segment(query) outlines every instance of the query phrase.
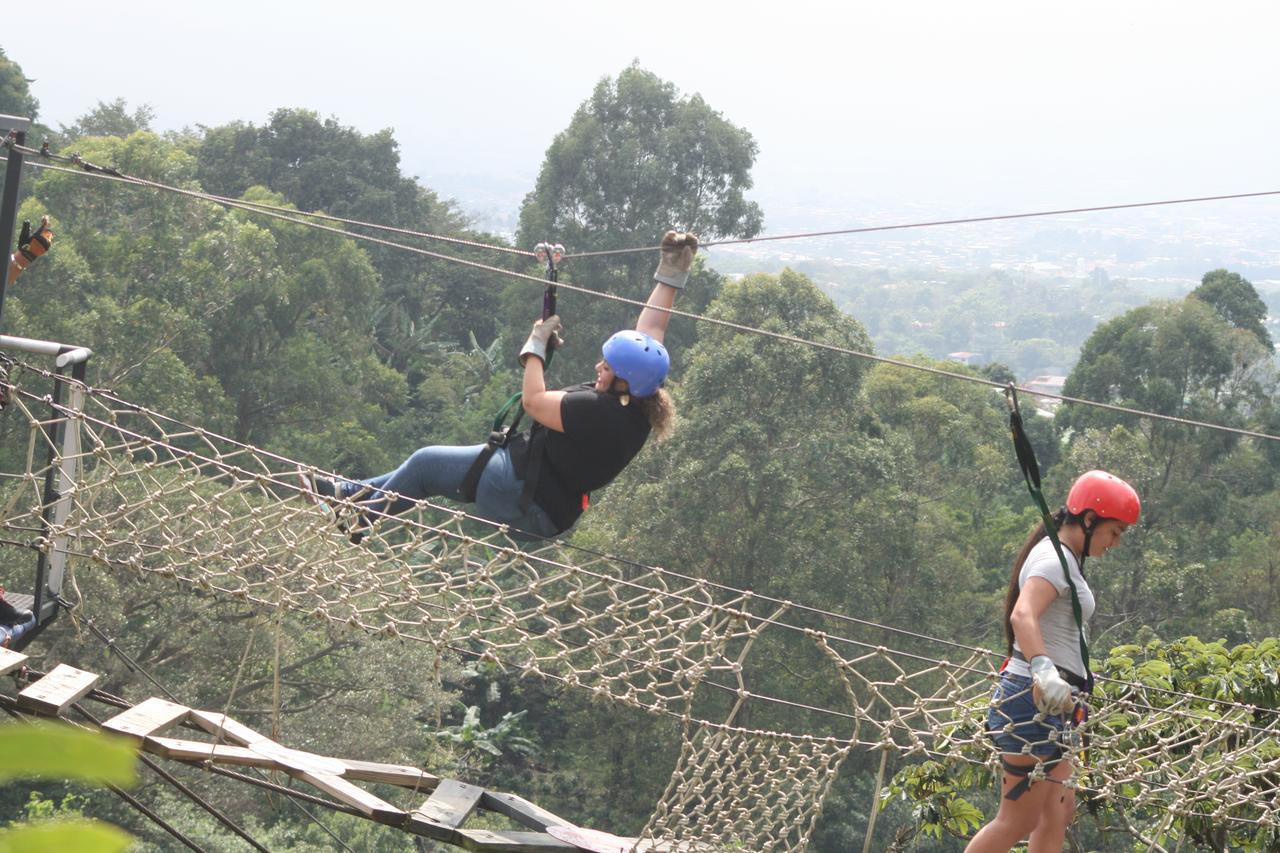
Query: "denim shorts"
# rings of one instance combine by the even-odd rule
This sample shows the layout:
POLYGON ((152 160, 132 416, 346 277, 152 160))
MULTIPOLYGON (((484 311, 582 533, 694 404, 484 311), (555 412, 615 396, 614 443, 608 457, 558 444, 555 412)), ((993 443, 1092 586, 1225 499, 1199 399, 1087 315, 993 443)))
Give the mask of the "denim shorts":
POLYGON ((1069 716, 1049 715, 1037 720, 1038 712, 1032 694, 1033 679, 1004 672, 994 691, 987 719, 987 732, 1001 753, 1032 755, 1045 758, 1059 758, 1064 746, 1075 746, 1077 734, 1069 716))

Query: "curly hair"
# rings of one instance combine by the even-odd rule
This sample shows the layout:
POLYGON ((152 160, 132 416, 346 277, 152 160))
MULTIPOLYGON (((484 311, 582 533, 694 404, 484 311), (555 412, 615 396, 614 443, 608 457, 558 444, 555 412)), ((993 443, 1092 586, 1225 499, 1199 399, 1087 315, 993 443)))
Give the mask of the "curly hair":
POLYGON ((654 394, 641 398, 633 398, 634 402, 638 405, 648 418, 652 432, 659 441, 664 440, 670 436, 676 427, 676 413, 673 400, 670 395, 665 389, 659 388, 654 394))

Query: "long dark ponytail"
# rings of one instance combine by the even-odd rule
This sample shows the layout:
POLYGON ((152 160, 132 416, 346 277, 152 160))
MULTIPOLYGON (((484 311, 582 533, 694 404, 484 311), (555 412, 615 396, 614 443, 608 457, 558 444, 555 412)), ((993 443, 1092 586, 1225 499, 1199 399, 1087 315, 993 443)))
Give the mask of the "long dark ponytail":
MULTIPOLYGON (((1043 519, 1027 537, 1014 562, 1006 595, 1004 613, 1004 630, 1006 641, 1006 654, 1011 656, 1013 651, 1014 635, 1011 622, 1011 616, 1019 596, 1020 588, 1019 581, 1021 570, 1031 551, 1040 541, 1049 535, 1043 519)), ((1079 522, 1080 516, 1070 514, 1064 506, 1053 515, 1055 530, 1060 532, 1065 524, 1079 522)))

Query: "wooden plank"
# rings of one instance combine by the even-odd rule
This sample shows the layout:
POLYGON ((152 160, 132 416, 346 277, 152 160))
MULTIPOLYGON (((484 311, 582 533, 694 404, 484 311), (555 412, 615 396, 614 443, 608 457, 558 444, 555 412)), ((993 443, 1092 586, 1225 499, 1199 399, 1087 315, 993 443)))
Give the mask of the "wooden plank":
POLYGON ((408 818, 407 813, 346 780, 336 775, 290 771, 291 775, 312 785, 329 794, 340 801, 352 806, 374 820, 396 826, 402 825, 408 818))
POLYGON ((192 710, 190 719, 205 731, 211 734, 220 734, 228 740, 243 746, 248 746, 270 740, 267 736, 261 734, 241 723, 220 713, 197 710, 192 710))
POLYGON ((102 724, 103 728, 139 741, 146 737, 183 721, 189 713, 189 708, 156 697, 152 697, 139 704, 109 719, 102 724))
POLYGON ((346 766, 342 776, 347 779, 396 785, 425 792, 433 791, 440 783, 440 778, 414 767, 343 759, 336 759, 346 766))
POLYGON ((576 846, 558 840, 545 833, 537 832, 474 829, 460 829, 459 833, 463 838, 461 845, 467 849, 487 853, 546 853, 546 851, 579 851, 576 846))
POLYGON ((414 813, 436 823, 455 828, 460 827, 475 809, 484 793, 484 788, 449 779, 442 779, 434 793, 414 813))
POLYGON ((570 844, 590 853, 631 853, 636 845, 636 839, 620 837, 600 830, 565 825, 547 827, 547 835, 570 844))
POLYGON ((215 762, 275 769, 275 762, 244 747, 206 742, 155 736, 146 736, 143 741, 143 749, 148 752, 183 761, 202 761, 211 760, 215 762))
POLYGON ((100 678, 97 674, 87 672, 60 663, 54 670, 30 685, 18 694, 18 705, 45 715, 56 716, 60 714, 70 705, 89 693, 100 678))
POLYGON ((265 739, 247 746, 250 750, 276 761, 283 769, 334 776, 343 776, 347 766, 339 760, 285 747, 269 739, 265 739))
POLYGON ((9 649, 0 647, 0 676, 4 675, 16 669, 25 664, 28 659, 26 655, 9 649))
POLYGON ((417 813, 411 813, 401 828, 406 831, 448 844, 456 846, 463 846, 464 839, 457 829, 452 828, 428 819, 417 813))
POLYGON ((571 821, 566 820, 514 794, 490 791, 486 791, 479 804, 481 808, 501 814, 524 826, 540 831, 545 831, 546 827, 553 825, 572 825, 571 821))

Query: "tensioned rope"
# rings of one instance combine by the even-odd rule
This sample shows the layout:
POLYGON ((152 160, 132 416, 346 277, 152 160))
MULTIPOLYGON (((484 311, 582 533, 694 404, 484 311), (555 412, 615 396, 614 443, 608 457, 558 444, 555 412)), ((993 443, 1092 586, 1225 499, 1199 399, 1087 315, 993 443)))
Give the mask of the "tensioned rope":
MULTIPOLYGON (((226 205, 258 208, 263 210, 336 222, 348 225, 467 247, 535 258, 533 251, 507 246, 338 216, 316 211, 307 211, 243 199, 238 199, 202 192, 201 197, 226 205)), ((140 182, 167 189, 175 189, 164 185, 157 185, 139 178, 124 175, 114 168, 99 166, 85 161, 77 155, 65 155, 55 154, 43 148, 37 149, 21 145, 9 139, 1 143, 5 147, 29 156, 34 156, 79 167, 71 170, 61 169, 39 161, 24 161, 24 165, 89 174, 131 182, 140 182)))
MULTIPOLYGON (((706 247, 869 233, 1033 218, 1085 213, 1263 197, 1280 195, 1280 190, 1275 190, 1116 204, 1046 210, 1041 211, 934 220, 829 230, 711 241, 701 245, 706 247)), ((653 251, 662 248, 659 246, 567 253, 565 259, 603 256, 653 251)))
MULTIPOLYGON (((1006 214, 997 214, 815 231, 709 241, 699 244, 704 248, 719 246, 793 240, 1000 221, 1006 221, 1064 215, 1265 197, 1280 195, 1280 190, 1273 190, 1078 207, 1006 214)), ((210 195, 211 199, 227 202, 241 202, 265 209, 327 219, 369 228, 481 248, 533 256, 530 251, 399 228, 382 224, 340 218, 320 213, 315 213, 210 195)), ((87 170, 123 177, 115 170, 87 164, 77 156, 56 155, 44 149, 38 150, 11 142, 5 145, 26 154, 76 165, 87 170)), ((661 245, 603 250, 595 250, 566 253, 565 259, 597 257, 659 250, 661 245)))
MULTIPOLYGON (((545 288, 545 278, 428 250, 368 235, 359 234, 293 217, 238 201, 230 201, 201 192, 174 187, 144 179, 109 173, 76 170, 32 162, 33 166, 171 192, 337 234, 348 238, 399 249, 443 261, 535 283, 545 288)), ((675 316, 794 344, 1002 390, 1007 384, 972 375, 865 352, 842 346, 813 340, 673 308, 651 308, 675 316)), ((1101 409, 1121 414, 1271 441, 1280 441, 1279 435, 1076 397, 1015 386, 1017 390, 1032 396, 1101 409)), ((644 309, 649 306, 643 301, 558 281, 557 288, 644 309)))
MULTIPOLYGON (((656 836, 745 842, 749 848, 802 847, 816 809, 849 750, 855 746, 985 763, 991 756, 982 721, 992 668, 986 650, 958 663, 924 660, 863 642, 844 654, 821 631, 789 636, 766 630, 783 622, 779 609, 744 593, 734 599, 702 583, 590 561, 574 562, 557 545, 531 552, 498 531, 480 539, 468 532, 466 515, 428 508, 396 525, 377 524, 362 547, 351 546, 335 528, 332 515, 289 497, 298 490, 281 484, 292 467, 202 429, 172 425, 89 390, 84 414, 59 409, 54 419, 80 427, 82 475, 66 498, 72 505, 64 524, 37 535, 44 467, 34 462, 52 424, 34 413, 48 398, 21 388, 13 405, 29 418, 28 470, 0 509, 0 521, 22 547, 45 548, 60 535, 70 536, 82 561, 173 580, 258 606, 287 608, 336 623, 444 648, 459 648, 525 674, 552 679, 610 701, 682 721, 681 758, 651 826, 656 836), (823 659, 845 686, 848 708, 827 707, 855 730, 833 738, 759 726, 772 704, 746 686, 786 681, 769 663, 783 653, 820 675, 823 659), (715 679, 737 684, 728 718, 708 713, 724 705, 706 692, 715 679), (743 728, 736 715, 750 705, 756 728, 743 728)), ((1120 803, 1138 797, 1167 811, 1204 816, 1222 808, 1221 820, 1272 821, 1278 806, 1262 793, 1265 774, 1280 770, 1266 745, 1275 743, 1276 726, 1258 727, 1250 711, 1199 697, 1173 698, 1140 689, 1116 690, 1099 711, 1092 732, 1106 774, 1080 782, 1120 803)), ((812 695, 814 685, 803 680, 787 691, 812 695)))

